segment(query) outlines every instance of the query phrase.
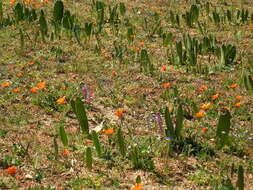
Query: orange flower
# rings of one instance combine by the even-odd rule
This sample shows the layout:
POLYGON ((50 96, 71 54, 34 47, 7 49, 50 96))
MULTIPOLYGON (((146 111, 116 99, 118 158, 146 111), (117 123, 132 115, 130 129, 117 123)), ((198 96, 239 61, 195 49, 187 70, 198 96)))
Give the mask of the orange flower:
POLYGON ((38 93, 36 92, 40 89, 36 87, 34 87, 29 90, 33 93, 38 93))
POLYGON ((243 96, 236 96, 235 100, 236 99, 238 101, 240 101, 242 97, 243 96))
POLYGON ((240 107, 241 105, 242 104, 238 102, 233 105, 236 107, 240 107))
POLYGON ((142 188, 142 184, 140 183, 136 184, 135 185, 132 189, 131 187, 131 190, 141 190, 142 188))
POLYGON ((219 99, 217 98, 221 95, 218 94, 216 94, 212 96, 212 100, 214 100, 219 99))
POLYGON ((104 134, 109 135, 114 134, 115 130, 114 132, 114 129, 110 128, 105 130, 104 129, 104 134))
POLYGON ((208 86, 204 86, 206 85, 202 86, 198 89, 201 91, 204 91, 208 89, 208 86))
POLYGON ((114 70, 112 73, 112 76, 116 76, 116 72, 114 70))
POLYGON ((108 52, 105 50, 101 50, 101 54, 106 54, 108 52))
POLYGON ((30 65, 34 65, 36 63, 33 61, 28 63, 30 65))
POLYGON ((15 4, 16 0, 9 0, 9 2, 11 5, 15 4))
POLYGON ((59 98, 56 102, 58 103, 56 104, 64 104, 66 102, 64 96, 63 98, 59 98))
POLYGON ((165 88, 167 88, 171 86, 171 84, 167 82, 168 83, 164 83, 161 85, 165 88))
POLYGON ((165 65, 161 67, 162 72, 163 71, 166 71, 167 69, 167 67, 165 65))
POLYGON ((16 76, 19 77, 23 76, 23 74, 21 73, 16 73, 16 76))
POLYGON ((64 149, 63 153, 61 153, 65 156, 68 156, 69 154, 70 153, 68 149, 64 149))
POLYGON ((17 93, 21 91, 21 90, 18 86, 18 88, 12 89, 14 90, 12 91, 17 93))
POLYGON ((16 167, 14 166, 10 166, 12 167, 7 168, 7 173, 11 175, 17 174, 16 173, 16 167))
POLYGON ((145 44, 144 42, 139 42, 139 46, 143 47, 145 44))
POLYGON ((45 82, 39 82, 37 85, 38 88, 40 89, 44 89, 46 84, 45 82))
POLYGON ((236 83, 232 84, 228 87, 235 89, 233 88, 235 88, 239 85, 236 83))
POLYGON ((195 115, 197 118, 201 118, 205 116, 205 112, 202 110, 200 110, 200 111, 195 114, 195 115))
POLYGON ((124 110, 123 109, 119 109, 115 111, 114 114, 120 118, 123 116, 124 110))
POLYGON ((41 8, 41 5, 39 4, 34 4, 34 7, 37 9, 41 8))
POLYGON ((0 85, 2 87, 9 87, 11 85, 10 82, 5 82, 1 84, 0 85))
POLYGON ((207 132, 208 128, 204 127, 203 129, 202 127, 202 132, 205 133, 207 132))
POLYGON ((203 105, 202 104, 201 109, 205 110, 209 109, 209 108, 211 104, 212 103, 208 103, 203 105))
POLYGON ((141 48, 137 47, 135 47, 135 52, 137 52, 137 53, 141 51, 141 48))

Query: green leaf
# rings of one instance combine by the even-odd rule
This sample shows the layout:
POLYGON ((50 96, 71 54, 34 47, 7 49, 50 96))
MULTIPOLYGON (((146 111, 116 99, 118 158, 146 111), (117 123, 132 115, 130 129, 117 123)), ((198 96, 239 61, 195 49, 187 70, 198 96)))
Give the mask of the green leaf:
POLYGON ((244 190, 244 170, 242 165, 240 165, 238 171, 238 175, 237 184, 238 190, 244 190))
POLYGON ((46 19, 44 13, 44 12, 45 11, 41 10, 40 19, 39 17, 40 30, 43 37, 43 39, 45 35, 47 35, 48 28, 47 25, 46 19))
POLYGON ((228 145, 229 141, 229 133, 231 124, 230 122, 231 116, 229 111, 226 111, 225 114, 221 114, 219 119, 216 134, 216 145, 220 148, 221 148, 225 145, 228 145))
POLYGON ((125 16, 126 10, 125 4, 121 2, 119 5, 121 15, 124 16, 125 16))
POLYGON ((58 148, 57 138, 55 136, 53 140, 54 142, 54 153, 56 161, 58 158, 58 151, 59 153, 58 148))
POLYGON ((65 131, 63 126, 61 125, 59 128, 60 137, 62 142, 64 146, 68 146, 68 140, 67 135, 65 131))
POLYGON ((94 131, 92 131, 92 137, 93 143, 96 149, 98 155, 100 158, 102 153, 100 152, 102 152, 101 149, 101 145, 99 141, 97 133, 94 131))
POLYGON ((176 137, 179 138, 181 135, 181 131, 183 127, 183 118, 184 120, 182 105, 180 104, 178 108, 176 119, 176 123, 175 132, 176 137))
POLYGON ((75 106, 74 106, 75 108, 74 113, 75 111, 78 120, 80 124, 82 132, 86 135, 89 135, 89 130, 88 121, 84 105, 83 104, 83 103, 80 98, 77 98, 75 102, 75 106))
POLYGON ((53 17, 55 22, 57 23, 61 23, 62 21, 64 10, 64 6, 62 1, 61 0, 57 0, 55 3, 53 13, 53 17))
POLYGON ((3 22, 3 5, 2 0, 0 0, 0 26, 2 26, 3 22))
POLYGON ((126 155, 126 149, 124 139, 122 135, 122 133, 121 129, 118 129, 117 134, 117 143, 121 154, 124 158, 126 155))
POLYGON ((92 165, 93 161, 92 156, 92 151, 90 147, 87 147, 86 152, 86 165, 88 169, 88 170, 92 170, 92 165))
POLYGON ((136 178, 136 184, 141 184, 141 177, 138 175, 136 178))
POLYGON ((172 38, 173 36, 171 32, 167 34, 164 34, 163 45, 165 47, 166 47, 172 42, 172 38))
POLYGON ((174 138, 175 136, 174 128, 170 115, 168 108, 166 106, 165 111, 165 121, 167 129, 165 131, 167 137, 174 138))
POLYGON ((24 8, 22 4, 21 3, 17 3, 14 9, 15 17, 16 17, 16 21, 18 22, 24 19, 24 14, 23 10, 24 8))

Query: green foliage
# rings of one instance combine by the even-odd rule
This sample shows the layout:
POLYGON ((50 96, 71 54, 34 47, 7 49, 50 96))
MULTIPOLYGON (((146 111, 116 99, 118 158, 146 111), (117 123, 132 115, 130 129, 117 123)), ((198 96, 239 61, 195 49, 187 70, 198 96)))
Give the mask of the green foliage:
POLYGON ((96 149, 97 153, 97 154, 100 158, 102 154, 101 145, 99 141, 97 133, 94 131, 92 131, 92 137, 93 143, 96 149))
POLYGON ((77 118, 79 122, 81 129, 83 133, 83 134, 88 135, 89 135, 89 131, 88 120, 86 113, 85 108, 83 104, 83 103, 80 98, 78 98, 74 101, 73 99, 71 102, 72 109, 76 115, 77 118))
POLYGON ((62 22, 64 11, 64 6, 62 1, 61 0, 57 0, 54 5, 53 12, 53 16, 54 22, 60 24, 62 22))
POLYGON ((118 129, 116 136, 117 140, 116 138, 117 142, 117 144, 120 152, 123 157, 127 156, 126 155, 126 147, 124 137, 123 137, 121 129, 118 129))
POLYGON ((93 159, 92 158, 92 151, 90 147, 87 147, 86 152, 86 168, 87 166, 88 170, 92 170, 93 159))
POLYGON ((153 65, 150 60, 148 55, 147 50, 143 49, 142 48, 140 55, 140 63, 141 71, 145 73, 146 74, 152 74, 154 69, 153 65))
POLYGON ((45 36, 46 36, 48 32, 48 28, 47 23, 44 12, 42 9, 40 13, 39 23, 40 27, 40 31, 42 36, 43 41, 45 41, 45 36))
POLYGON ((229 145, 229 133, 231 124, 230 122, 231 116, 229 111, 225 111, 225 113, 220 115, 216 132, 216 144, 218 148, 221 148, 225 146, 225 145, 229 145))
POLYGON ((250 66, 247 70, 243 71, 242 76, 242 82, 249 95, 252 95, 253 93, 253 77, 252 79, 253 74, 253 70, 250 66))
POLYGON ((119 7, 121 16, 125 16, 126 12, 126 8, 124 3, 122 1, 120 4, 119 2, 119 7))
POLYGON ((192 27, 193 27, 193 23, 197 22, 199 17, 199 9, 197 5, 192 5, 189 12, 185 12, 187 13, 183 15, 184 20, 185 19, 187 26, 192 27))
POLYGON ((3 10, 3 5, 2 0, 0 0, 0 28, 3 24, 3 20, 4 18, 3 15, 4 17, 3 10))
POLYGON ((151 156, 143 151, 142 150, 140 147, 134 146, 136 147, 133 147, 130 153, 130 156, 134 169, 137 169, 150 170, 154 169, 154 163, 151 156))
POLYGON ((165 121, 167 129, 165 131, 166 136, 172 139, 177 139, 181 138, 181 133, 183 126, 183 119, 184 119, 182 106, 181 103, 178 107, 176 118, 176 124, 174 128, 174 126, 169 112, 167 106, 165 109, 165 121))
POLYGON ((60 137, 62 142, 64 146, 68 146, 68 138, 64 128, 62 125, 60 125, 59 130, 60 137))
POLYGON ((240 165, 238 171, 238 175, 237 184, 238 190, 244 190, 244 170, 242 165, 240 165))
POLYGON ((226 45, 223 44, 220 48, 220 64, 223 65, 227 65, 227 66, 231 64, 233 64, 234 60, 236 56, 237 51, 236 50, 236 46, 230 45, 230 44, 226 46, 226 45))
POLYGON ((24 19, 24 9, 23 4, 19 3, 18 2, 14 8, 14 10, 15 18, 17 23, 22 20, 24 19))
POLYGON ((166 47, 170 44, 172 43, 173 34, 170 32, 171 33, 163 34, 163 46, 166 47))

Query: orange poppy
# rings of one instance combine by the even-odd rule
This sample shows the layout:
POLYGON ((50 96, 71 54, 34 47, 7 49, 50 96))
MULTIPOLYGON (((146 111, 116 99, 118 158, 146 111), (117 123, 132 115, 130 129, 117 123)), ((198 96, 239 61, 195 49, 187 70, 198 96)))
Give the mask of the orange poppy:
POLYGON ((233 105, 236 107, 240 107, 241 105, 242 104, 238 102, 233 105))
POLYGON ((212 96, 212 100, 214 100, 219 99, 217 98, 221 95, 218 94, 216 94, 212 96))
POLYGON ((105 130, 104 129, 104 134, 109 135, 115 134, 113 133, 115 132, 114 129, 110 128, 105 130))
POLYGON ((139 44, 138 45, 142 47, 146 44, 143 42, 139 42, 139 44))
POLYGON ((10 166, 12 167, 7 168, 7 173, 11 175, 17 174, 16 173, 16 167, 14 166, 10 166))
POLYGON ((11 5, 15 4, 16 0, 9 0, 9 2, 11 5))
POLYGON ((205 116, 205 112, 202 110, 200 110, 200 111, 195 114, 195 115, 197 118, 201 118, 205 116))
POLYGON ((123 116, 124 110, 123 109, 119 109, 115 111, 114 114, 120 118, 123 116))
POLYGON ((167 88, 171 86, 171 84, 167 82, 168 83, 164 83, 161 85, 165 88, 167 88))
POLYGON ((208 86, 204 86, 206 85, 202 86, 198 89, 201 91, 204 91, 208 89, 208 86))
POLYGON ((37 9, 41 8, 41 5, 39 4, 34 4, 34 7, 37 9))
POLYGON ((44 82, 39 82, 37 85, 38 88, 40 89, 44 89, 46 85, 46 83, 44 82))
POLYGON ((36 63, 33 61, 28 63, 30 65, 34 65, 36 63))
POLYGON ((201 109, 205 110, 209 109, 209 108, 211 104, 212 103, 208 103, 203 105, 202 104, 201 109))
POLYGON ((112 76, 116 76, 116 72, 114 70, 112 73, 112 76))
POLYGON ((29 90, 33 93, 38 93, 36 92, 40 89, 36 87, 34 87, 29 90))
POLYGON ((142 188, 142 184, 140 183, 136 184, 135 185, 132 189, 131 187, 131 190, 141 190, 142 188))
POLYGON ((237 96, 234 98, 238 101, 240 101, 242 97, 243 96, 237 96))
POLYGON ((19 77, 23 76, 23 74, 21 73, 16 73, 16 76, 19 77))
POLYGON ((229 87, 234 89, 235 88, 239 85, 236 83, 229 85, 229 87))
POLYGON ((9 82, 5 82, 1 84, 0 85, 2 87, 8 87, 12 84, 9 82))
POLYGON ((16 93, 21 91, 22 90, 18 87, 14 89, 13 88, 13 92, 17 92, 16 93))
POLYGON ((208 128, 204 127, 203 129, 202 127, 202 132, 205 133, 207 132, 208 128))
POLYGON ((167 69, 167 67, 165 65, 161 67, 162 72, 163 71, 166 71, 167 69))
POLYGON ((63 153, 61 153, 65 156, 69 155, 69 153, 70 153, 68 149, 64 149, 63 153))
POLYGON ((141 48, 137 47, 135 47, 135 52, 137 52, 137 53, 141 51, 141 48))
POLYGON ((64 104, 66 101, 64 97, 63 98, 59 98, 56 102, 58 104, 64 104))

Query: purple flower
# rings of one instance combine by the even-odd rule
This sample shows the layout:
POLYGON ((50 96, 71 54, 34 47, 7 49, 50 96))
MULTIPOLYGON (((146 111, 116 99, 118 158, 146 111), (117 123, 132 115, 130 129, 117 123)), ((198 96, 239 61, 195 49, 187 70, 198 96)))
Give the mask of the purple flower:
POLYGON ((89 101, 92 97, 90 92, 90 88, 87 86, 83 86, 81 89, 81 90, 83 94, 84 99, 87 101, 89 101))
POLYGON ((162 127, 163 123, 160 113, 159 115, 159 113, 155 113, 154 115, 153 113, 153 117, 156 122, 156 123, 159 128, 161 135, 163 134, 163 125, 162 127))

